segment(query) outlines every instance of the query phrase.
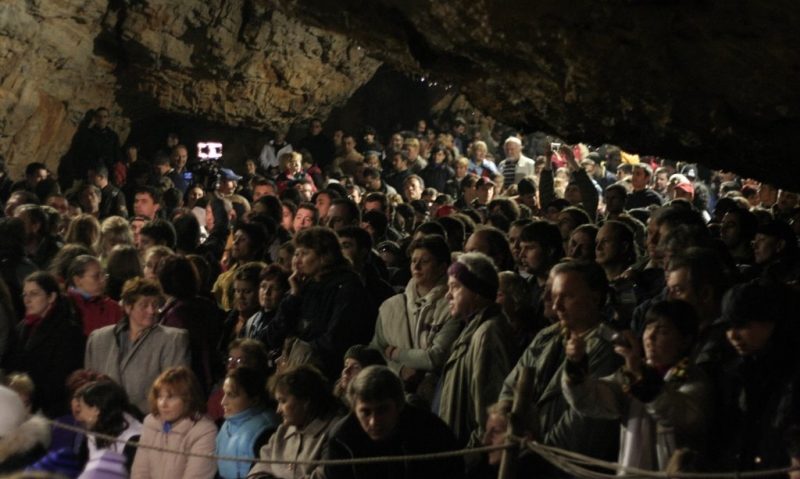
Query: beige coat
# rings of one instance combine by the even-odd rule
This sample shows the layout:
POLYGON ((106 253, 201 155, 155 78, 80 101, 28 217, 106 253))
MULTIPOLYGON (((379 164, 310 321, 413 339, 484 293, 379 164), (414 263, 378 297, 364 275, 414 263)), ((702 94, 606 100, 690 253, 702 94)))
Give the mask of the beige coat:
POLYGON ((370 345, 382 353, 389 346, 397 347, 399 351, 397 360, 387 359, 387 364, 393 371, 398 372, 402 366, 422 371, 439 371, 450 354, 451 346, 463 326, 461 322, 451 319, 446 298, 447 286, 445 282, 436 286, 424 296, 418 296, 416 289, 416 281, 411 278, 404 293, 398 294, 387 299, 380 307, 374 336, 370 345))
POLYGON ((118 342, 118 334, 127 334, 127 319, 115 325, 101 328, 91 333, 88 339, 85 355, 85 368, 105 374, 124 388, 128 395, 131 403, 143 412, 149 412, 148 394, 155 379, 166 369, 177 366, 190 366, 189 339, 187 330, 155 325, 143 332, 123 358, 118 342))
MULTIPOLYGON (((260 451, 260 459, 267 460, 319 460, 325 457, 331 432, 334 426, 341 418, 337 416, 321 419, 315 419, 302 430, 282 424, 271 437, 269 441, 260 451)), ((257 463, 251 470, 247 478, 253 478, 274 477, 280 479, 290 479, 323 478, 323 468, 319 466, 257 463)))
MULTIPOLYGON (((145 418, 139 444, 203 454, 213 454, 215 450, 215 443, 217 428, 211 420, 204 416, 196 420, 185 418, 173 424, 169 432, 164 432, 164 422, 151 414, 145 418)), ((181 478, 192 479, 213 478, 217 471, 216 460, 168 453, 139 447, 131 469, 131 479, 176 479, 181 478)))

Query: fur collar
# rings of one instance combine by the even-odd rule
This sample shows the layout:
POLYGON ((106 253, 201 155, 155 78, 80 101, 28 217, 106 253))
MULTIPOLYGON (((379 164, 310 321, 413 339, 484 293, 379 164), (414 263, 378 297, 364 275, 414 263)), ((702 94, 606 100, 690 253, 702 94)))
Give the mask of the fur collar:
POLYGON ((15 455, 24 454, 32 450, 40 444, 45 450, 49 446, 51 438, 51 428, 44 417, 37 415, 33 415, 24 422, 12 433, 0 439, 0 464, 15 455))

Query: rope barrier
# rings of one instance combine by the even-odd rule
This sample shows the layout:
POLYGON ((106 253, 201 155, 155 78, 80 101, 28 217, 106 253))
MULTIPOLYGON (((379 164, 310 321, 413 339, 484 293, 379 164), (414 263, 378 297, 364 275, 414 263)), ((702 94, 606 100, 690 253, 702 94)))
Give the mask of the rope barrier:
POLYGON ((621 476, 632 479, 636 478, 653 479, 744 479, 783 475, 793 471, 800 470, 800 466, 755 471, 717 472, 702 473, 686 472, 668 473, 664 471, 655 471, 632 467, 623 466, 617 463, 603 460, 507 434, 505 444, 415 455, 387 456, 332 460, 273 460, 250 457, 214 455, 178 450, 143 444, 135 441, 126 441, 116 437, 87 430, 87 429, 46 419, 51 426, 95 437, 110 442, 130 444, 135 447, 191 457, 198 457, 219 461, 273 464, 315 465, 331 466, 369 464, 389 462, 434 460, 502 450, 521 445, 524 454, 529 451, 537 454, 556 467, 566 472, 585 479, 611 479, 621 476), (611 474, 588 469, 587 466, 613 471, 611 474))

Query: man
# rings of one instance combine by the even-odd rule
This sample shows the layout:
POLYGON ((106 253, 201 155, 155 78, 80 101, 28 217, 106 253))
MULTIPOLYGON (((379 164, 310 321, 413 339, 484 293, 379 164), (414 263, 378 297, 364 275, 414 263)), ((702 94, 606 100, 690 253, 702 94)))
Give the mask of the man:
POLYGON ((539 207, 536 195, 537 195, 536 184, 534 178, 527 177, 518 182, 517 189, 518 195, 516 198, 517 202, 528 207, 534 215, 539 212, 539 207))
POLYGON ((596 262, 604 269, 607 279, 611 282, 620 277, 637 259, 637 253, 634 234, 631 228, 619 221, 611 220, 605 222, 598 231, 595 242, 595 254, 596 262))
POLYGON ((83 213, 91 215, 99 219, 101 199, 101 190, 93 184, 83 184, 79 189, 77 193, 78 204, 79 204, 83 213))
POLYGON ((499 165, 499 170, 502 174, 506 185, 518 184, 525 176, 535 176, 535 161, 522 154, 522 142, 517 136, 509 136, 504 143, 504 148, 506 157, 499 165))
POLYGON ((335 198, 331 203, 326 217, 327 225, 335 231, 347 226, 359 226, 361 223, 361 213, 355 202, 349 199, 341 198, 335 198))
POLYGON ((408 159, 408 168, 415 174, 419 174, 427 165, 427 161, 420 156, 420 141, 416 138, 408 138, 404 140, 403 147, 403 153, 408 159))
POLYGON ((408 167, 408 157, 402 152, 395 152, 389 157, 391 164, 391 169, 385 179, 387 184, 399 192, 403 190, 403 185, 405 180, 411 173, 408 167))
POLYGON ((621 182, 617 182, 607 187, 603 193, 605 205, 605 220, 615 220, 624 212, 628 194, 626 187, 621 182))
POLYGON ((232 196, 236 191, 238 184, 242 177, 229 168, 220 168, 220 180, 216 192, 219 196, 224 198, 232 196))
POLYGON ((391 194, 397 194, 397 190, 381 179, 380 171, 371 167, 365 167, 362 173, 362 176, 364 180, 364 187, 367 192, 379 192, 386 195, 391 194))
POLYGON ((36 188, 38 184, 48 178, 48 172, 46 167, 43 163, 33 162, 27 165, 25 169, 25 177, 24 179, 14 183, 11 188, 11 192, 23 190, 33 193, 36 193, 36 188))
MULTIPOLYGON (((374 365, 364 368, 348 386, 348 396, 353 409, 333 431, 328 446, 327 459, 350 459, 380 456, 411 455, 456 450, 457 446, 453 434, 441 420, 429 412, 406 403, 402 384, 399 378, 385 366, 374 365)), ((404 461, 361 464, 349 466, 325 466, 325 476, 330 479, 346 478, 375 479, 406 478, 429 479, 452 478, 464 478, 464 464, 460 456, 427 461, 404 461)))
POLYGON ((373 250, 373 240, 367 231, 357 226, 347 226, 339 228, 336 232, 344 255, 353 264, 353 268, 362 278, 370 297, 378 306, 395 293, 391 286, 385 280, 388 276, 388 272, 382 260, 373 250))
POLYGON ((638 208, 645 208, 650 205, 662 205, 663 199, 661 196, 650 188, 650 184, 652 175, 652 168, 647 163, 639 163, 632 166, 632 171, 631 182, 633 190, 626 199, 625 208, 627 210, 638 208))
MULTIPOLYGON (((556 265, 552 271, 552 305, 559 322, 540 331, 525 351, 516 366, 504 382, 499 400, 510 402, 521 371, 525 368, 533 368, 533 400, 541 428, 536 440, 543 444, 587 455, 594 458, 612 460, 616 457, 618 450, 619 423, 615 421, 593 419, 580 415, 569 406, 562 392, 559 379, 565 366, 565 343, 574 334, 586 343, 587 357, 582 366, 592 376, 602 377, 614 373, 620 365, 620 357, 614 353, 613 344, 597 334, 597 327, 603 319, 602 308, 605 303, 608 284, 603 270, 594 262, 568 261, 556 265)), ((548 470, 542 470, 543 477, 565 477, 564 473, 548 470)))
POLYGON ((321 169, 325 171, 328 167, 334 161, 335 149, 333 141, 328 137, 322 133, 322 122, 317 118, 310 120, 309 130, 309 134, 298 143, 296 150, 307 149, 321 169))
POLYGON ((517 353, 517 347, 509 321, 495 301, 498 287, 498 274, 492 260, 482 253, 464 253, 448 270, 448 289, 447 298, 451 315, 456 320, 463 321, 466 325, 452 345, 450 357, 443 366, 439 404, 434 404, 435 411, 454 431, 459 447, 481 444, 487 413, 487 407, 494 402, 502 386, 502 379, 508 372, 517 353))
POLYGON ((286 130, 280 129, 275 132, 275 137, 263 146, 258 159, 260 168, 265 175, 271 168, 280 168, 279 159, 284 153, 293 152, 292 145, 286 142, 286 130))
POLYGON ((26 256, 41 269, 46 270, 49 266, 51 261, 59 251, 63 245, 58 239, 50 234, 50 223, 47 215, 41 206, 33 204, 25 204, 16 208, 13 215, 23 221, 25 231, 24 244, 26 256))
POLYGON ((184 194, 188 186, 185 176, 186 170, 186 166, 188 162, 188 149, 183 145, 176 145, 173 149, 170 155, 170 163, 171 169, 167 171, 166 175, 172 182, 174 186, 184 194))
POLYGON ((409 203, 413 201, 421 199, 425 186, 424 181, 417 175, 414 174, 407 177, 406 178, 403 183, 402 189, 404 201, 409 203))
POLYGON ((336 164, 342 171, 346 175, 354 177, 358 169, 364 162, 364 156, 356 150, 356 141, 354 136, 350 134, 343 135, 342 143, 343 147, 342 155, 335 160, 336 164))
POLYGON ((174 227, 171 222, 161 219, 155 219, 142 226, 139 235, 139 250, 144 258, 144 253, 151 247, 160 245, 165 246, 174 251, 177 239, 177 235, 174 227))
POLYGON ((78 147, 79 153, 75 159, 74 170, 74 177, 80 179, 86 178, 86 174, 89 168, 103 165, 111 171, 115 163, 122 161, 122 153, 118 135, 109 127, 110 121, 110 111, 103 106, 95 110, 93 118, 93 125, 88 128, 78 147))
POLYGON ((559 229, 555 224, 545 221, 534 221, 523 227, 519 234, 519 247, 520 269, 529 275, 529 284, 531 288, 530 298, 534 307, 538 304, 551 269, 564 256, 563 241, 559 229))
POLYGON ((128 213, 124 194, 120 189, 110 183, 108 176, 109 174, 108 169, 104 166, 99 166, 89 171, 89 182, 101 190, 101 199, 99 207, 99 219, 102 220, 110 216, 120 216, 127 219, 128 213))
POLYGON ((160 209, 160 195, 157 190, 149 186, 139 186, 134 191, 134 205, 133 207, 135 216, 144 217, 150 220, 155 219, 160 209))

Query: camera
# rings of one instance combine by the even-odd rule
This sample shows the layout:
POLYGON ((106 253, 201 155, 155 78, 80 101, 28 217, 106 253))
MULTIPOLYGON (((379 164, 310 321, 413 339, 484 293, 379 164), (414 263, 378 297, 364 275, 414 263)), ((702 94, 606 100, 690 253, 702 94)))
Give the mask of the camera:
POLYGON ((632 347, 628 341, 622 333, 613 329, 612 327, 604 323, 600 323, 597 328, 597 333, 600 337, 613 344, 622 346, 627 347, 632 347))
POLYGON ((222 149, 223 145, 219 142, 197 142, 197 155, 198 161, 189 166, 189 176, 192 185, 198 185, 207 191, 214 191, 218 187, 222 177, 221 170, 222 149))

